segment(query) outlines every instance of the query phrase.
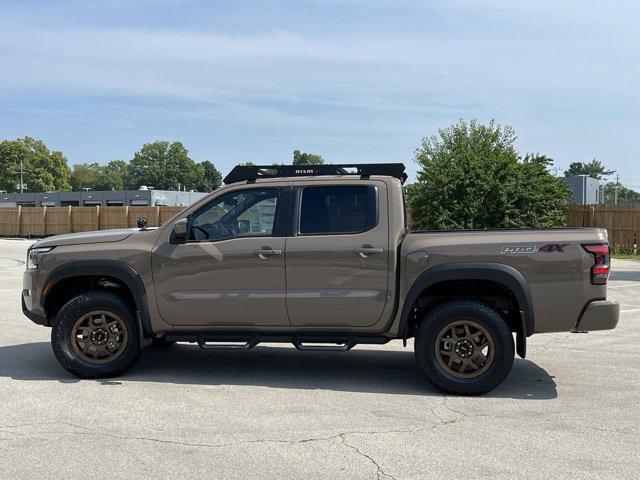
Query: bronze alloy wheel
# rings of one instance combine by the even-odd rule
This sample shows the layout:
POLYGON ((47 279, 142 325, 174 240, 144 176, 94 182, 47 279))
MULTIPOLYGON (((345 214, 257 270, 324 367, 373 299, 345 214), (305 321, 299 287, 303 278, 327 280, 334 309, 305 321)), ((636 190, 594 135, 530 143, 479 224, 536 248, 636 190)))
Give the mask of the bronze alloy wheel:
POLYGON ((467 379, 477 377, 486 371, 493 362, 495 351, 494 340, 486 329, 474 321, 464 319, 452 322, 440 330, 435 341, 435 354, 439 365, 449 374, 455 377, 467 379))
POLYGON ((114 360, 121 354, 127 345, 128 337, 127 327, 121 318, 111 312, 103 311, 92 311, 76 321, 73 327, 71 341, 74 352, 84 361, 94 364, 103 364, 114 360))

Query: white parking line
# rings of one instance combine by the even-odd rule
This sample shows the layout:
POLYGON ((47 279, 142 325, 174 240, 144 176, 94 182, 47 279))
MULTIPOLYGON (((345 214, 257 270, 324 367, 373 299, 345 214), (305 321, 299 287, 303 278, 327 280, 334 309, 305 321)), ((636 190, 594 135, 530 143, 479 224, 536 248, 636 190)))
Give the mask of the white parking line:
POLYGON ((22 291, 22 289, 0 289, 0 292, 18 292, 22 291))

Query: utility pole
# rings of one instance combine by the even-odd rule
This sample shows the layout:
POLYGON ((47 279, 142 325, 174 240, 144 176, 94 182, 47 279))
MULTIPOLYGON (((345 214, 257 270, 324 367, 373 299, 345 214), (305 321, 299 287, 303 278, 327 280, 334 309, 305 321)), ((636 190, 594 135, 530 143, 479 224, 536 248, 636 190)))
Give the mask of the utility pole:
POLYGON ((616 174, 616 183, 614 188, 615 193, 615 197, 614 204, 617 205, 618 203, 618 194, 619 178, 619 174, 616 174))
POLYGON ((23 161, 21 158, 20 163, 20 169, 18 173, 20 177, 19 184, 19 189, 20 193, 24 193, 24 187, 25 187, 24 183, 24 179, 23 177, 25 172, 24 169, 23 165, 23 161))

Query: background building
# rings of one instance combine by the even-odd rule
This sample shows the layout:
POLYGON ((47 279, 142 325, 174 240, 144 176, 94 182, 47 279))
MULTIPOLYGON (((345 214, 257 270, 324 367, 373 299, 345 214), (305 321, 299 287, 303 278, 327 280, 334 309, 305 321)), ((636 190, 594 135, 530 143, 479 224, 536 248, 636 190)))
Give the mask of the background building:
POLYGON ((193 203, 209 193, 141 189, 139 190, 103 191, 16 193, 10 193, 0 194, 0 206, 8 207, 23 206, 80 206, 185 206, 193 203))
POLYGON ((586 175, 580 175, 578 176, 571 176, 563 177, 564 181, 568 184, 572 191, 573 196, 572 203, 581 205, 600 204, 601 203, 601 193, 599 181, 596 179, 586 175))

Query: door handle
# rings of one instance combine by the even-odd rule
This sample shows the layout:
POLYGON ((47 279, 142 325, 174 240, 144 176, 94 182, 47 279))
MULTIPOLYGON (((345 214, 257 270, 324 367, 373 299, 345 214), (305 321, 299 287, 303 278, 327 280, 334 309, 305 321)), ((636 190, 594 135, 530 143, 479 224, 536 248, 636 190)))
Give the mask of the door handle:
POLYGON ((281 249, 277 249, 263 248, 264 249, 255 250, 254 249, 253 254, 258 256, 259 258, 264 260, 268 256, 279 255, 283 252, 282 251, 281 249))
POLYGON ((358 255, 362 258, 368 258, 369 255, 377 254, 381 254, 385 252, 383 248, 376 248, 368 245, 364 245, 360 248, 358 248, 354 250, 354 254, 358 255))

